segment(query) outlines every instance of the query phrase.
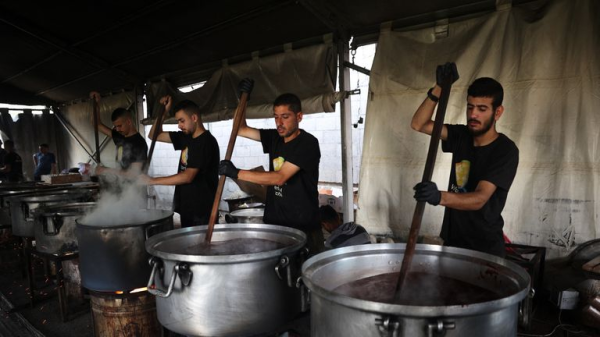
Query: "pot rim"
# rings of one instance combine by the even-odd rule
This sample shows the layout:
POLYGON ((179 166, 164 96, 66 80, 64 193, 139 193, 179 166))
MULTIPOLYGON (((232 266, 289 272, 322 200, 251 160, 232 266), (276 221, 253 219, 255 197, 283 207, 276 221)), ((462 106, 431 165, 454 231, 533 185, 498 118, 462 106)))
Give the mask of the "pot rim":
POLYGON ((283 226, 266 224, 256 224, 239 223, 235 224, 220 224, 214 226, 214 232, 230 232, 241 231, 245 229, 249 229, 257 231, 285 234, 293 238, 297 241, 295 244, 277 249, 264 252, 247 254, 227 255, 196 255, 172 253, 162 251, 155 247, 162 242, 167 240, 194 234, 202 233, 208 231, 208 225, 197 226, 189 227, 167 231, 153 236, 146 241, 146 251, 151 255, 166 260, 185 262, 208 264, 221 264, 247 262, 269 259, 291 253, 295 253, 303 247, 306 243, 307 238, 305 233, 297 229, 283 226))
POLYGON ((56 214, 63 216, 81 215, 88 213, 86 212, 77 211, 72 209, 87 208, 91 209, 97 206, 97 202, 73 202, 75 203, 70 203, 53 205, 40 208, 34 210, 34 214, 35 213, 41 216, 52 216, 56 214))
POLYGON ((79 218, 75 220, 77 227, 87 230, 98 230, 121 229, 131 227, 140 227, 154 224, 162 222, 167 219, 173 217, 174 213, 173 211, 162 210, 158 209, 144 209, 146 210, 159 212, 165 215, 159 218, 148 221, 136 223, 130 223, 115 225, 96 225, 86 224, 79 221, 84 218, 79 218))
POLYGON ((493 255, 461 248, 421 244, 416 245, 415 255, 420 252, 438 255, 458 256, 471 260, 480 260, 486 264, 500 266, 514 273, 514 278, 519 285, 520 290, 508 296, 503 297, 496 300, 465 305, 427 306, 419 306, 392 304, 370 301, 354 298, 328 290, 312 281, 310 276, 323 265, 337 261, 336 256, 346 254, 345 258, 369 255, 374 255, 379 252, 387 254, 394 253, 403 256, 406 244, 402 243, 387 243, 353 246, 335 249, 313 256, 302 265, 302 282, 316 295, 343 306, 363 311, 412 317, 466 316, 479 315, 485 313, 494 312, 518 303, 528 295, 530 287, 530 277, 526 270, 515 263, 493 255))

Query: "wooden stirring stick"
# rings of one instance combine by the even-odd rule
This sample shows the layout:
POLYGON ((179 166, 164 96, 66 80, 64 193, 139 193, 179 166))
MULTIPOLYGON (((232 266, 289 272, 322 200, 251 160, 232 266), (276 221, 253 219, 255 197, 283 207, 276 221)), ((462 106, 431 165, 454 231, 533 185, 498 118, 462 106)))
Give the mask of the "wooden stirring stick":
MULTIPOLYGON (((234 116, 232 130, 224 159, 227 160, 231 159, 236 139, 241 122, 244 117, 249 95, 252 90, 253 84, 253 80, 247 79, 243 81, 249 80, 252 84, 246 88, 239 88, 242 90, 240 100, 234 116)), ((212 235, 218 212, 218 208, 222 195, 226 178, 226 175, 221 175, 218 184, 212 209, 207 231, 205 237, 205 243, 211 243, 212 235)))
MULTIPOLYGON (((451 87, 453 82, 458 79, 458 73, 449 72, 444 72, 441 85, 442 89, 434 123, 434 127, 431 136, 427 158, 422 180, 422 182, 431 181, 439 143, 451 87)), ((395 298, 396 302, 400 300, 401 292, 403 284, 409 271, 414 254, 426 202, 419 201, 416 205, 409 234, 408 242, 407 242, 396 289, 395 298)))

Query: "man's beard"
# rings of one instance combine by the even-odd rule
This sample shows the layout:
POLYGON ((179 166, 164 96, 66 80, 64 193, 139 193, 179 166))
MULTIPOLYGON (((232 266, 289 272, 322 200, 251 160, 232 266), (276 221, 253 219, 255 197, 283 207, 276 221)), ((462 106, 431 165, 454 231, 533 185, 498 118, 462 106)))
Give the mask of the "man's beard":
MULTIPOLYGON (((469 131, 473 137, 476 137, 482 135, 486 133, 491 129, 494 124, 494 115, 496 114, 492 114, 490 118, 487 122, 485 120, 484 122, 482 126, 483 126, 483 128, 479 130, 474 130, 470 128, 469 127, 469 131)), ((467 124, 469 122, 468 120, 467 124)))

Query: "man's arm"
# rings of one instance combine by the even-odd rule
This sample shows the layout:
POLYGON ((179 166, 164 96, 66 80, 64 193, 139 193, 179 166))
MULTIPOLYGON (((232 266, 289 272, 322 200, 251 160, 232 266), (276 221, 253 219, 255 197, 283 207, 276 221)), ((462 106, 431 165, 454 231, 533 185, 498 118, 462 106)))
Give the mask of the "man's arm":
MULTIPOLYGON (((107 126, 102 123, 100 118, 100 114, 98 112, 97 119, 98 131, 108 136, 108 137, 112 137, 112 129, 107 127, 107 126)), ((99 93, 95 91, 91 91, 93 92, 90 92, 90 98, 95 101, 96 104, 99 104, 101 97, 99 93)), ((92 126, 94 123, 94 114, 92 114, 92 126)))
POLYGON ((148 185, 179 185, 188 184, 192 182, 199 171, 199 169, 195 168, 188 168, 183 171, 177 174, 169 176, 161 177, 150 177, 143 175, 141 177, 142 182, 148 185))
POLYGON ((472 211, 481 209, 486 204, 497 188, 493 183, 481 180, 478 184, 474 192, 462 193, 441 192, 441 198, 440 205, 452 208, 452 209, 461 210, 472 211))
POLYGON ((244 118, 241 119, 240 128, 239 126, 238 135, 240 136, 257 141, 261 140, 260 136, 260 132, 258 129, 251 127, 248 126, 246 122, 245 116, 244 114, 244 118))
POLYGON ((38 165, 38 162, 36 154, 33 155, 34 167, 38 168, 37 167, 38 165))
POLYGON ((53 163, 51 165, 51 174, 56 174, 57 172, 56 165, 57 164, 53 163))
POLYGON ((151 140, 156 132, 157 136, 156 140, 161 142, 170 143, 172 142, 168 132, 163 132, 162 127, 164 120, 168 114, 171 109, 172 103, 172 97, 168 95, 161 98, 159 102, 163 105, 165 110, 161 119, 157 121, 152 126, 148 136, 151 140))
POLYGON ((11 171, 11 164, 5 164, 1 169, 0 167, 0 172, 3 173, 10 173, 11 171))
POLYGON ((244 170, 240 170, 238 173, 238 179, 251 182, 258 184, 272 186, 281 186, 301 169, 297 166, 289 162, 285 162, 279 171, 260 172, 256 171, 244 170))
MULTIPOLYGON (((430 135, 432 134, 434 126, 434 122, 432 118, 437 103, 428 97, 427 97, 419 107, 413 116, 411 123, 411 128, 416 131, 430 135)), ((441 94, 441 88, 436 84, 432 91, 433 95, 439 98, 441 94)), ((441 133, 441 139, 445 141, 447 138, 447 127, 443 125, 441 133)))

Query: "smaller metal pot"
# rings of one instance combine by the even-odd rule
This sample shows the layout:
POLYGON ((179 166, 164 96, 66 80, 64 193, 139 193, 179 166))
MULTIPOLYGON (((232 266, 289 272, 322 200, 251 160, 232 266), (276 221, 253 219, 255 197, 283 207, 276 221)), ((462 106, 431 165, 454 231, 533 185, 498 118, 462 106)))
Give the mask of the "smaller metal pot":
POLYGON ((264 223, 263 220, 264 212, 264 208, 249 208, 247 209, 240 209, 232 212, 228 214, 226 214, 225 219, 228 223, 260 223, 260 224, 264 223))
POLYGON ((43 253, 54 254, 61 254, 70 251, 78 251, 78 241, 75 233, 76 225, 76 220, 90 212, 98 205, 94 202, 83 202, 81 203, 70 203, 44 207, 39 209, 34 213, 35 219, 34 231, 36 242, 36 250, 43 253))
POLYGON ((254 202, 253 197, 253 195, 249 195, 247 196, 235 198, 228 198, 222 199, 228 203, 228 207, 230 213, 239 209, 244 205, 246 205, 254 202))

